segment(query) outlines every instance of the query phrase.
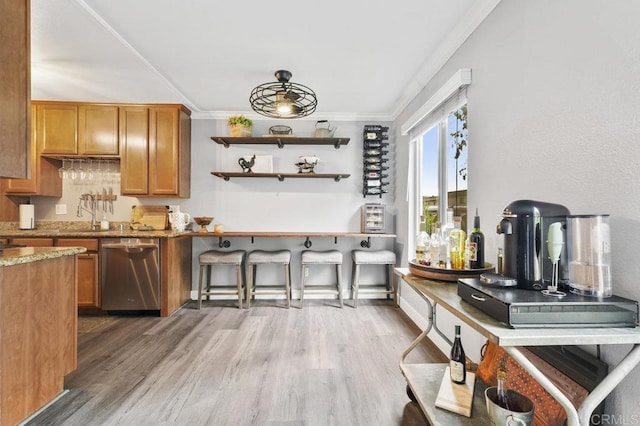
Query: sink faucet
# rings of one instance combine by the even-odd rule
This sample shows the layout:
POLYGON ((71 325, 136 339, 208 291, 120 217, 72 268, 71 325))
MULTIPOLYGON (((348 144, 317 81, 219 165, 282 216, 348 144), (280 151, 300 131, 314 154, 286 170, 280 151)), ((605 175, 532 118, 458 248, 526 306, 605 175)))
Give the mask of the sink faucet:
POLYGON ((77 217, 83 217, 83 210, 91 214, 91 221, 90 226, 91 230, 99 230, 99 225, 96 219, 97 202, 94 194, 90 193, 85 193, 80 196, 79 203, 77 209, 77 217), (87 208, 87 202, 90 205, 87 208))

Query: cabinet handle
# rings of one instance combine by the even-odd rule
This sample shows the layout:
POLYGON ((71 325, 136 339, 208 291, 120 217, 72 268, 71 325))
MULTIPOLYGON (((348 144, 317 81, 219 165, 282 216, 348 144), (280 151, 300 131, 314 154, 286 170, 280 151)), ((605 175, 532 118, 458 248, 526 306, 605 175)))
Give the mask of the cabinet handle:
POLYGON ((471 294, 471 297, 476 300, 483 302, 487 301, 485 300, 487 299, 481 296, 479 296, 475 294, 471 294))

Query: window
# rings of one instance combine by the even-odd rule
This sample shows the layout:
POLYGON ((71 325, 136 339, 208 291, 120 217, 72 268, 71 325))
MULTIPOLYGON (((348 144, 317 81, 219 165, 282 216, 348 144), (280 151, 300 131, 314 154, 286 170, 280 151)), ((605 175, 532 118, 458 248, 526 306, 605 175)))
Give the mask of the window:
POLYGON ((467 126, 467 101, 466 88, 471 82, 471 69, 461 69, 455 74, 420 108, 401 127, 401 133, 410 135, 410 151, 407 198, 409 215, 408 241, 409 259, 413 258, 415 236, 419 229, 420 215, 426 216, 427 232, 432 232, 430 227, 434 222, 446 220, 447 208, 453 208, 455 217, 460 217, 462 227, 466 230, 467 218, 467 151, 468 147, 467 126))
POLYGON ((461 219, 462 228, 466 231, 467 207, 466 203, 467 193, 467 146, 468 142, 466 116, 467 104, 457 107, 444 118, 419 136, 416 145, 419 161, 417 179, 418 183, 416 192, 418 199, 414 202, 418 210, 416 216, 418 220, 422 214, 425 218, 427 225, 427 232, 431 232, 431 226, 436 222, 443 222, 446 217, 446 209, 453 208, 454 216, 461 219), (446 194, 445 198, 440 194, 446 194))

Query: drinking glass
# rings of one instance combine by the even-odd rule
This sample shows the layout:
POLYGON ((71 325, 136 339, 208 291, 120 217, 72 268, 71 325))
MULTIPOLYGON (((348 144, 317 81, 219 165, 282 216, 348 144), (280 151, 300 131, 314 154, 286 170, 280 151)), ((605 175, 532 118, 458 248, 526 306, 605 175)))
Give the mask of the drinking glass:
POLYGON ((62 165, 58 170, 60 178, 63 179, 68 178, 69 172, 68 174, 67 161, 68 160, 64 159, 62 161, 62 165))

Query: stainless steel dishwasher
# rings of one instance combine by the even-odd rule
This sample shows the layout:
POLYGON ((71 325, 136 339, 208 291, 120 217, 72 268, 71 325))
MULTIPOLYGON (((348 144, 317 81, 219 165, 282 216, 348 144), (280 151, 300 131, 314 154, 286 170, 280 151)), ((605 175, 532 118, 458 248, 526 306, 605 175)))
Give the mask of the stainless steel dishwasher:
POLYGON ((160 310, 160 269, 159 240, 151 238, 104 238, 101 243, 102 309, 108 311, 127 311, 160 310))

